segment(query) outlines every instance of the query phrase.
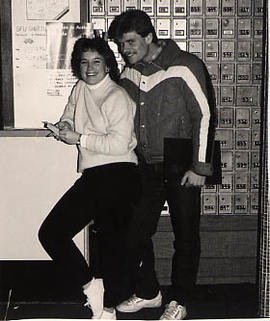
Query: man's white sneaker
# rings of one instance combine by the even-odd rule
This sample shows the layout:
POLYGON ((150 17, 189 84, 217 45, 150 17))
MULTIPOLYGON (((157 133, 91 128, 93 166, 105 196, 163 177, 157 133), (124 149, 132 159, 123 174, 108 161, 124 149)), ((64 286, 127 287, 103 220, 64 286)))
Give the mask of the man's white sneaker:
POLYGON ((175 301, 171 301, 170 304, 166 305, 165 310, 163 314, 160 318, 160 320, 181 320, 185 318, 187 314, 186 308, 175 301))
POLYGON ((104 309, 99 319, 100 319, 116 320, 117 319, 116 316, 116 311, 114 308, 113 312, 110 312, 104 309))
POLYGON ((92 311, 93 314, 92 319, 99 319, 102 314, 103 310, 103 304, 104 290, 103 281, 101 278, 97 279, 93 278, 87 286, 83 291, 84 293, 87 297, 87 302, 83 305, 89 307, 92 311))
POLYGON ((143 308, 156 308, 161 306, 162 302, 162 296, 160 292, 159 292, 157 296, 155 298, 151 299, 145 299, 137 297, 134 293, 134 295, 117 306, 116 309, 121 312, 136 312, 142 309, 143 308))

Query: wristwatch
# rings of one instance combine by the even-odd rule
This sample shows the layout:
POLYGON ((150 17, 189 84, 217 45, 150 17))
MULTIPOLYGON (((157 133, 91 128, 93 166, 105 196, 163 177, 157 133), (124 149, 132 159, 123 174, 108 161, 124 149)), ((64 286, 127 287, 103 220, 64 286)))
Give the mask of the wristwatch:
POLYGON ((80 142, 82 134, 80 134, 78 138, 78 140, 76 144, 76 145, 80 145, 80 142))

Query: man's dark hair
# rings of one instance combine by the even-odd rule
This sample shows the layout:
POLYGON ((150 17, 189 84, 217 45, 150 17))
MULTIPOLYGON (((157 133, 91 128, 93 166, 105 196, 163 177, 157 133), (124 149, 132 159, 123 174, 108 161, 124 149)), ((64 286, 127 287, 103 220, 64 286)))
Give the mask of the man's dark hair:
POLYGON ((98 52, 104 58, 106 66, 109 68, 109 74, 112 80, 118 82, 120 73, 117 62, 115 56, 113 52, 106 41, 99 37, 89 39, 91 38, 81 38, 76 41, 74 45, 71 60, 71 65, 73 73, 78 79, 81 79, 80 65, 82 53, 90 50, 98 52))
POLYGON ((145 38, 151 32, 153 36, 153 43, 157 43, 158 39, 154 27, 150 18, 144 11, 138 10, 128 10, 115 17, 110 26, 108 32, 108 38, 116 41, 122 37, 124 33, 131 32, 135 31, 135 32, 145 38))

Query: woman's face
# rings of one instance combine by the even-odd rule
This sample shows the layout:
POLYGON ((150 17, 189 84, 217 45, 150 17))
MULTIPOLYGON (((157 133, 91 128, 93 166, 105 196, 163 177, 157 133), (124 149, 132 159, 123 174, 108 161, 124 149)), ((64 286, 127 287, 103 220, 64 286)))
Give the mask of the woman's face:
POLYGON ((89 50, 87 51, 82 53, 81 57, 80 66, 80 70, 82 79, 88 84, 90 85, 94 85, 100 82, 106 75, 108 71, 108 69, 105 63, 105 61, 102 55, 101 55, 96 51, 89 50))

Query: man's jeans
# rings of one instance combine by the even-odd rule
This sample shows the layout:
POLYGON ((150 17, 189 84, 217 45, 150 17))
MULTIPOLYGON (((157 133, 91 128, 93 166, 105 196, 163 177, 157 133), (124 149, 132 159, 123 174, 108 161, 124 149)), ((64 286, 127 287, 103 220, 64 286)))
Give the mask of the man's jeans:
POLYGON ((153 245, 151 237, 155 234, 160 216, 165 200, 168 202, 172 226, 175 237, 174 246, 175 251, 172 260, 172 271, 171 275, 172 289, 171 299, 183 302, 189 299, 189 295, 193 290, 195 286, 200 254, 200 188, 190 187, 184 187, 180 185, 180 181, 171 185, 164 182, 163 173, 163 164, 140 164, 139 168, 142 182, 142 197, 135 211, 131 225, 129 235, 130 268, 132 275, 134 288, 132 290, 138 297, 150 299, 156 296, 159 290, 159 284, 157 280, 155 269, 153 245))

